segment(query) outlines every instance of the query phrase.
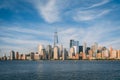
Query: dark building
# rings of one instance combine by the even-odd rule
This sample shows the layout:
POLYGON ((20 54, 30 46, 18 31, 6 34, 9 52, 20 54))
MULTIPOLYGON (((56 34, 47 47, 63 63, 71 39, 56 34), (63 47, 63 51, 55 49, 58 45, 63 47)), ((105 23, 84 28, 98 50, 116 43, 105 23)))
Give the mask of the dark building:
POLYGON ((10 60, 15 60, 15 53, 16 52, 12 51, 10 53, 10 60))
POLYGON ((70 49, 74 44, 74 40, 70 40, 70 49))
POLYGON ((30 54, 31 60, 34 60, 34 52, 31 52, 30 54))
POLYGON ((71 39, 70 42, 70 48, 74 46, 79 46, 79 41, 75 41, 71 39))
POLYGON ((82 52, 83 52, 83 46, 79 46, 79 53, 82 52))
POLYGON ((52 59, 53 55, 52 57, 52 46, 51 45, 47 45, 46 52, 46 58, 48 59, 52 59))
POLYGON ((86 50, 86 54, 88 54, 88 52, 90 49, 90 47, 87 47, 86 50))
POLYGON ((16 52, 16 58, 14 59, 18 60, 19 58, 19 52, 16 52))

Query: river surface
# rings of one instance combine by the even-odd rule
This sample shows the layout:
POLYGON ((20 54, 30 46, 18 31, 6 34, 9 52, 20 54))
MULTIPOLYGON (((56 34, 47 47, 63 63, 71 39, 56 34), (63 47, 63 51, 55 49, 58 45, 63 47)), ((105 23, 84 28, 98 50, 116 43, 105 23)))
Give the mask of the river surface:
POLYGON ((120 61, 79 61, 68 60, 62 61, 49 61, 45 60, 47 61, 0 61, 0 80, 120 80, 120 61))

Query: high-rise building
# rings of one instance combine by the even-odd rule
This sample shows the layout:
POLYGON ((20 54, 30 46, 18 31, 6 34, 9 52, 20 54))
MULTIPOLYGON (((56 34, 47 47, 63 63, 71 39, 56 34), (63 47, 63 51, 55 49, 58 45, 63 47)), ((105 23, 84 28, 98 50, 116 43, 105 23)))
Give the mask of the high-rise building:
MULTIPOLYGON (((31 60, 31 55, 30 54, 26 54, 26 60, 31 60)), ((19 57, 19 59, 20 59, 20 58, 19 57)))
POLYGON ((83 46, 83 53, 87 54, 86 53, 86 45, 87 45, 84 41, 83 46))
POLYGON ((46 50, 44 49, 42 49, 41 52, 42 55, 40 55, 41 57, 41 59, 47 59, 46 50))
POLYGON ((70 49, 69 57, 71 60, 74 55, 75 57, 75 50, 72 46, 70 49))
POLYGON ((16 56, 15 59, 18 60, 19 58, 19 52, 16 52, 16 56))
POLYGON ((79 53, 82 52, 83 52, 83 46, 79 46, 79 53))
POLYGON ((62 59, 65 60, 67 59, 67 52, 65 48, 64 47, 62 54, 62 59))
POLYGON ((60 48, 59 52, 60 50, 59 55, 59 57, 62 57, 62 55, 64 48, 63 50, 63 45, 60 45, 59 50, 60 48))
POLYGON ((88 52, 90 49, 90 47, 86 47, 86 54, 90 54, 88 52))
POLYGON ((75 41, 75 46, 79 46, 79 41, 75 41))
POLYGON ((30 59, 33 60, 34 60, 34 52, 31 52, 30 55, 30 59))
POLYGON ((75 54, 79 53, 79 51, 78 46, 73 46, 75 53, 75 54))
POLYGON ((112 54, 113 48, 111 46, 109 50, 110 52, 110 60, 112 58, 112 54))
POLYGON ((46 49, 47 59, 52 59, 53 57, 52 50, 52 46, 51 45, 47 45, 46 49))
POLYGON ((16 52, 12 51, 10 53, 10 60, 15 60, 15 53, 16 52))
POLYGON ((117 58, 120 59, 120 50, 117 50, 117 58))
POLYGON ((55 46, 54 49, 54 57, 55 61, 57 59, 59 59, 59 50, 58 46, 55 46))
POLYGON ((70 41, 70 48, 74 46, 79 46, 79 41, 74 41, 72 38, 70 41))
POLYGON ((114 50, 112 52, 112 59, 116 59, 117 57, 117 52, 118 51, 114 50))
POLYGON ((108 59, 109 57, 109 52, 106 48, 105 50, 102 50, 102 59, 108 59))
POLYGON ((40 55, 37 53, 35 53, 34 56, 34 60, 40 60, 40 55))
POLYGON ((44 48, 45 50, 44 45, 39 45, 38 47, 38 51, 39 55, 43 55, 42 51, 44 48))
POLYGON ((93 54, 92 50, 88 50, 89 58, 87 59, 91 60, 93 58, 93 54))
POLYGON ((97 55, 98 45, 99 44, 95 42, 94 45, 94 50, 95 48, 94 52, 95 56, 97 55))
POLYGON ((20 54, 20 59, 22 60, 26 60, 26 55, 24 54, 20 54))
POLYGON ((70 49, 73 45, 74 47, 74 40, 70 40, 70 49))

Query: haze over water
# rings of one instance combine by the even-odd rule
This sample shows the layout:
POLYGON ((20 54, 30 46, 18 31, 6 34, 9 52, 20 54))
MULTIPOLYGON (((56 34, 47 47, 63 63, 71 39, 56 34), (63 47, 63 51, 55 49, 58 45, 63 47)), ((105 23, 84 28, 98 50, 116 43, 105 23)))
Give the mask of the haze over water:
POLYGON ((73 60, 69 61, 68 60, 64 61, 0 61, 0 80, 120 80, 120 61, 71 61, 73 60))

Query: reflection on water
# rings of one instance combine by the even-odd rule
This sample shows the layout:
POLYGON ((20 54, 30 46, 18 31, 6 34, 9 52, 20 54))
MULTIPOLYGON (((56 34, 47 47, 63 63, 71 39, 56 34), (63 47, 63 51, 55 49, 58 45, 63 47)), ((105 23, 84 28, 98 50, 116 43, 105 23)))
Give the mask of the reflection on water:
POLYGON ((72 79, 77 80, 120 80, 120 61, 74 61, 70 60, 72 61, 0 61, 0 80, 74 80, 72 79))

